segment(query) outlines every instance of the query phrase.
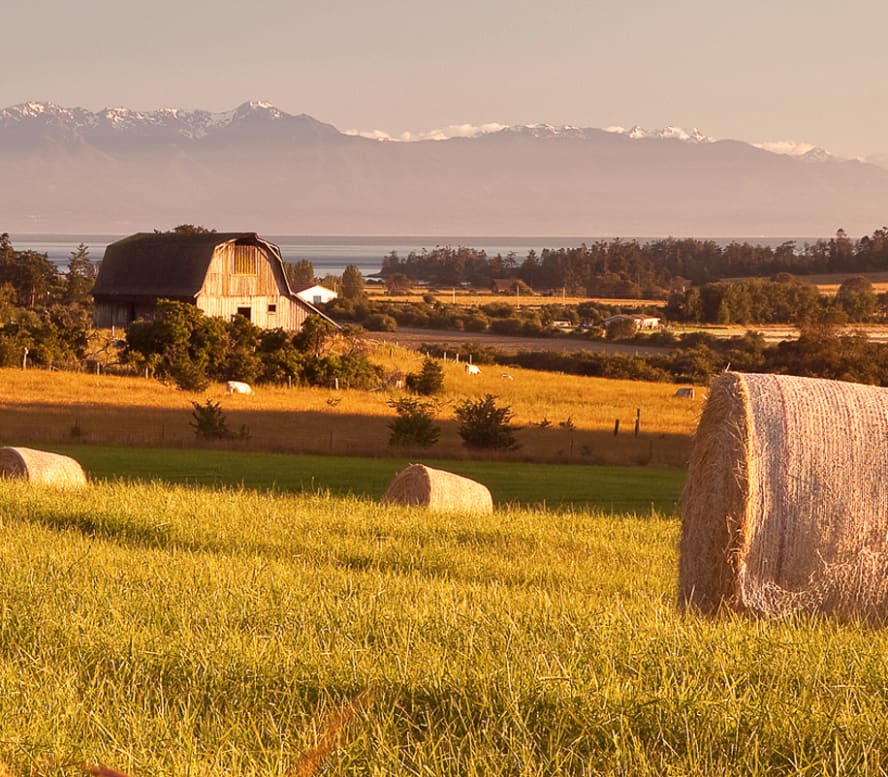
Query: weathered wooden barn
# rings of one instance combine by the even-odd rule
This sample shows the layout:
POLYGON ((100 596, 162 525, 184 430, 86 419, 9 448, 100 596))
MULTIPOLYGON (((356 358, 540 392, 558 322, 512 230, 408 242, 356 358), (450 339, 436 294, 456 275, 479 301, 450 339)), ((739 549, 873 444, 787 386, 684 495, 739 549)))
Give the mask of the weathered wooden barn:
POLYGON ((307 316, 320 313, 315 307, 296 296, 288 284, 279 247, 253 233, 174 233, 137 233, 107 246, 93 290, 95 325, 100 328, 125 327, 134 320, 151 316, 159 299, 170 299, 194 304, 209 316, 226 318, 241 314, 259 327, 299 330, 307 316))

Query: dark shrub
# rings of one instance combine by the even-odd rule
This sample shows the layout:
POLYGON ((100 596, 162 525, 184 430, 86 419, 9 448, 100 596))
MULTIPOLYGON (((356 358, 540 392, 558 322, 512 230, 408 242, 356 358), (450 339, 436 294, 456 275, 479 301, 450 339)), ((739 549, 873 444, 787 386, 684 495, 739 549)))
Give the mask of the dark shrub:
POLYGON ((388 425, 391 432, 388 445, 395 446, 407 446, 430 447, 438 441, 440 434, 440 429, 434 425, 434 419, 437 408, 431 403, 422 401, 413 397, 404 397, 388 403, 397 413, 398 417, 388 425))
POLYGON ((444 371, 440 364, 430 358, 426 358, 423 362, 422 368, 419 373, 411 373, 406 376, 406 385, 409 390, 419 394, 430 396, 439 393, 443 391, 444 375, 444 371))
POLYGON ((495 397, 489 393, 484 398, 475 400, 467 399, 456 406, 455 412, 459 425, 459 433, 466 447, 472 449, 492 449, 509 450, 519 447, 514 435, 516 429, 508 426, 513 414, 509 406, 498 407, 495 403, 495 397))

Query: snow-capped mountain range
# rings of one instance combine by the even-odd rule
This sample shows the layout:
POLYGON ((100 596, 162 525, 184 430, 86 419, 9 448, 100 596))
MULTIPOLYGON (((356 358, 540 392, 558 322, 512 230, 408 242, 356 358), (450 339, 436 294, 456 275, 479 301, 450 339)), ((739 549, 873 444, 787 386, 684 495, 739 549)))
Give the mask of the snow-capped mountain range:
POLYGON ((857 160, 842 160, 810 144, 782 141, 758 144, 710 137, 698 129, 622 127, 593 128, 550 124, 465 124, 392 136, 380 131, 341 130, 305 114, 290 115, 267 102, 253 101, 221 113, 169 108, 146 112, 120 107, 94 112, 37 101, 0 109, 0 232, 124 232, 185 223, 201 223, 225 230, 246 228, 281 234, 720 235, 830 235, 839 227, 862 234, 882 225, 888 196, 888 170, 857 160))
POLYGON ((139 111, 123 107, 107 108, 98 112, 91 112, 81 108, 64 108, 51 103, 31 102, 0 109, 0 126, 6 128, 28 122, 37 122, 46 126, 62 127, 79 131, 88 131, 107 126, 121 132, 136 131, 142 128, 171 128, 183 137, 193 139, 203 138, 215 129, 227 126, 239 120, 260 115, 270 120, 281 119, 286 115, 269 103, 254 101, 244 104, 233 110, 221 113, 213 113, 201 110, 187 111, 175 108, 165 108, 148 112, 139 111))
MULTIPOLYGON (((107 127, 121 133, 158 129, 171 131, 185 139, 199 140, 222 128, 245 121, 314 120, 304 114, 293 116, 264 101, 249 101, 229 111, 214 113, 203 110, 189 111, 177 108, 163 108, 153 111, 140 111, 124 107, 106 108, 95 113, 81 108, 64 108, 51 103, 31 102, 0 109, 0 127, 8 127, 30 121, 50 126, 88 132, 107 127)), ((471 138, 504 132, 529 135, 536 138, 561 137, 583 139, 602 130, 632 139, 668 139, 694 143, 714 143, 717 139, 707 135, 697 128, 688 129, 672 126, 656 129, 648 129, 635 125, 628 128, 614 125, 601 128, 587 128, 571 125, 536 124, 510 125, 500 123, 458 124, 425 131, 405 131, 395 136, 380 130, 368 131, 349 129, 342 134, 383 141, 409 142, 471 138)), ((833 157, 827 150, 809 143, 785 140, 753 143, 755 147, 775 153, 803 157, 813 161, 824 161, 833 157)))

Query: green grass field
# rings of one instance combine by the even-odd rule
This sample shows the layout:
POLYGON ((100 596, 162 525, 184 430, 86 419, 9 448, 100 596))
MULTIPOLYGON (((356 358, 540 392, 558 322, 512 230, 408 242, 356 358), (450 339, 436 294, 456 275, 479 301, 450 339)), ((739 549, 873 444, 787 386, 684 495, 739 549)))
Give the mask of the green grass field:
POLYGON ((813 618, 766 622, 730 617, 712 620, 680 614, 676 606, 677 518, 508 508, 485 517, 382 507, 368 498, 100 481, 80 493, 43 492, 20 483, 0 481, 0 775, 81 775, 83 764, 101 764, 137 776, 324 775, 883 775, 888 767, 885 722, 888 717, 888 633, 813 618))
MULTIPOLYGON (((255 453, 211 450, 108 447, 86 445, 42 446, 70 456, 81 462, 91 478, 106 479, 125 478, 214 487, 231 486, 286 492, 328 492, 334 495, 351 495, 375 498, 382 496, 395 474, 412 462, 405 459, 344 457, 255 453)), ((470 477, 488 485, 497 504, 512 503, 560 508, 594 509, 606 512, 649 514, 653 511, 674 514, 686 471, 679 469, 540 464, 536 463, 421 459, 423 463, 470 477)))

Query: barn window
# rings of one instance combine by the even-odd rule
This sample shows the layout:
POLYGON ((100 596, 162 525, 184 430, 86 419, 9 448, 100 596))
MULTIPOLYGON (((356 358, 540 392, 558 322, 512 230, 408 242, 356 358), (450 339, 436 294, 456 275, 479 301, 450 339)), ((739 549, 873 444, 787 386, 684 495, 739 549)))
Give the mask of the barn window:
POLYGON ((233 273, 237 275, 257 275, 257 260, 255 248, 251 246, 234 245, 234 262, 233 273))
POLYGON ((268 313, 276 313, 276 303, 269 303, 268 306, 268 313))

